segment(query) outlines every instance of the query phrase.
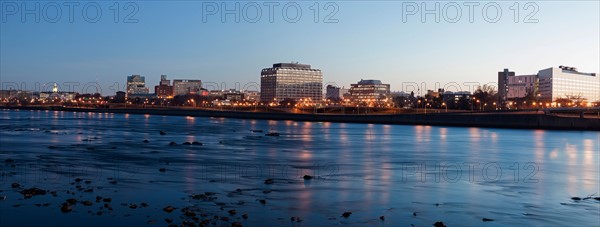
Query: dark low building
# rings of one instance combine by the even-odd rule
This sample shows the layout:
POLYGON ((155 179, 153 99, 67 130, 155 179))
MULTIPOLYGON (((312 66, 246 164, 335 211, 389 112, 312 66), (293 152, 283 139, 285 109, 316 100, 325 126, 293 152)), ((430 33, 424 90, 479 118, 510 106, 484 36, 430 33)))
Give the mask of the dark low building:
POLYGON ((341 98, 340 91, 340 87, 335 86, 331 85, 327 85, 326 90, 326 99, 334 100, 338 100, 341 98))

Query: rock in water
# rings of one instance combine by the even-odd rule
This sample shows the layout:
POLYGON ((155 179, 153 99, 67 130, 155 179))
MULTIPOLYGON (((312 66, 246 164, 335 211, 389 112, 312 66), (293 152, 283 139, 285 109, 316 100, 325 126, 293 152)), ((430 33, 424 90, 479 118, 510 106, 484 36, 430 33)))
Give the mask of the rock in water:
POLYGON ((164 211, 168 213, 170 213, 176 209, 177 208, 175 208, 171 206, 166 206, 168 207, 163 208, 163 212, 164 211))
POLYGON ((34 188, 26 189, 21 191, 20 193, 23 194, 25 198, 31 198, 32 196, 39 195, 45 195, 46 193, 46 191, 35 187, 34 188))
POLYGON ((437 223, 436 221, 433 225, 436 227, 446 227, 446 226, 443 222, 439 221, 437 223))
POLYGON ((341 215, 345 218, 347 218, 353 213, 351 212, 345 212, 341 215))
POLYGON ((73 198, 69 198, 71 199, 67 199, 66 202, 72 205, 76 204, 77 202, 77 200, 73 198))
POLYGON ((61 211, 64 213, 67 213, 72 211, 72 207, 68 205, 64 205, 61 207, 61 211))

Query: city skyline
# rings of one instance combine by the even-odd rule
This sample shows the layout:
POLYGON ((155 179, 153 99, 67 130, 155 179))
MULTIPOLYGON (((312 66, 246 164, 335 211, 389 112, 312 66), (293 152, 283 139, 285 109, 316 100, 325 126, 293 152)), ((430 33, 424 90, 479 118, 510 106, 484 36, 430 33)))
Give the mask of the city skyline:
MULTIPOLYGON (((110 87, 117 83, 124 88, 123 76, 135 74, 146 76, 148 84, 158 84, 161 75, 166 74, 173 78, 200 79, 208 84, 213 83, 224 89, 236 88, 235 84, 259 83, 258 75, 265 64, 296 61, 310 64, 324 71, 324 87, 331 82, 339 86, 345 86, 361 79, 380 79, 390 83, 393 91, 403 91, 403 83, 426 83, 426 89, 436 90, 435 83, 496 83, 496 72, 506 67, 520 74, 536 73, 538 69, 567 65, 578 67, 581 72, 599 73, 598 2, 534 2, 540 9, 535 15, 536 23, 524 23, 525 11, 521 12, 519 23, 513 21, 512 2, 499 2, 503 15, 497 23, 491 23, 476 15, 472 24, 467 20, 465 8, 462 20, 457 23, 448 23, 445 15, 436 23, 434 15, 425 15, 426 23, 421 22, 419 15, 403 15, 403 4, 394 2, 380 2, 373 4, 358 2, 334 2, 338 8, 334 23, 314 23, 310 8, 313 2, 298 2, 304 11, 302 19, 296 23, 290 23, 277 16, 272 23, 265 19, 255 23, 248 23, 242 18, 237 24, 233 15, 226 16, 224 24, 218 16, 202 14, 202 3, 186 2, 161 7, 151 2, 136 3, 139 8, 135 23, 113 23, 108 4, 100 6, 105 8, 102 20, 94 24, 75 17, 73 24, 64 18, 56 23, 48 23, 42 18, 38 24, 31 15, 24 24, 17 16, 4 14, 0 37, 0 79, 5 90, 7 83, 26 84, 26 90, 35 90, 34 83, 56 82, 60 85, 66 82, 78 82, 82 85, 96 82, 101 85, 103 95, 114 94, 110 87), (118 33, 122 35, 109 36, 105 34, 118 33), (228 67, 233 61, 237 67, 228 67)), ((442 2, 440 7, 445 7, 448 3, 442 2)), ((466 87, 460 90, 473 90, 466 87)))

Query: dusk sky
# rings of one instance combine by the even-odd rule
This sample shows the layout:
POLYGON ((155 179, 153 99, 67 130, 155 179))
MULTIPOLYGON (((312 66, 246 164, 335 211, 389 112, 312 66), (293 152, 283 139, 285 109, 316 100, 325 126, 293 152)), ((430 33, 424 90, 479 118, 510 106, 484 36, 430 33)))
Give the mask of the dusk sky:
MULTIPOLYGON (((469 7, 458 1, 462 14, 456 23, 450 23, 455 16, 455 7, 448 2, 437 2, 450 13, 440 16, 439 24, 435 22, 435 15, 426 15, 427 22, 422 22, 420 11, 412 15, 402 14, 410 4, 395 1, 373 1, 319 2, 318 24, 314 20, 314 1, 298 1, 302 12, 296 23, 285 21, 295 17, 294 8, 288 8, 288 16, 283 16, 282 9, 287 2, 280 2, 274 9, 273 23, 269 21, 267 2, 237 2, 248 11, 248 15, 239 14, 241 21, 235 22, 235 15, 226 15, 226 21, 222 23, 220 11, 214 15, 205 12, 215 6, 234 8, 236 2, 206 2, 195 1, 161 1, 139 2, 126 8, 127 2, 119 2, 118 24, 114 22, 114 1, 97 2, 103 11, 96 24, 86 21, 82 14, 83 3, 74 7, 73 23, 69 22, 68 7, 61 2, 27 2, 27 7, 34 8, 36 3, 40 4, 40 22, 35 21, 35 14, 20 15, 24 5, 19 2, 2 1, 0 32, 0 79, 3 89, 8 89, 16 83, 24 90, 39 90, 34 84, 76 82, 82 84, 74 89, 80 93, 84 84, 98 82, 104 95, 114 95, 115 89, 110 86, 117 82, 123 91, 127 75, 138 74, 146 77, 147 86, 153 91, 162 74, 168 75, 169 79, 201 79, 209 89, 244 88, 244 84, 260 82, 260 70, 278 62, 297 62, 311 65, 323 71, 325 85, 330 82, 347 87, 361 79, 378 79, 390 84, 392 91, 411 91, 415 89, 403 85, 409 83, 426 83, 426 89, 434 89, 436 81, 443 85, 450 82, 461 84, 461 90, 470 90, 464 82, 496 83, 498 72, 507 67, 518 74, 533 74, 541 69, 563 65, 577 67, 580 71, 598 73, 600 61, 600 5, 598 1, 542 1, 525 7, 526 2, 519 2, 519 22, 514 21, 514 1, 498 2, 502 13, 495 24, 485 20, 495 19, 494 8, 488 8, 489 15, 483 15, 482 9, 487 2, 481 2, 474 8, 473 23, 469 22, 469 7), (139 10, 130 18, 132 23, 124 23, 125 17, 136 8, 139 10), (337 11, 328 23, 323 22, 337 7, 337 11), (257 4, 263 12, 258 18, 255 14, 257 4), (55 13, 57 4, 62 7, 60 16, 55 13), (523 23, 530 14, 529 23, 523 23), (257 18, 258 23, 250 23, 257 18)), ((94 8, 87 7, 88 19, 94 19, 94 8)), ((435 2, 425 2, 426 6, 433 9, 435 2)), ((409 3, 420 8, 422 2, 409 3)))

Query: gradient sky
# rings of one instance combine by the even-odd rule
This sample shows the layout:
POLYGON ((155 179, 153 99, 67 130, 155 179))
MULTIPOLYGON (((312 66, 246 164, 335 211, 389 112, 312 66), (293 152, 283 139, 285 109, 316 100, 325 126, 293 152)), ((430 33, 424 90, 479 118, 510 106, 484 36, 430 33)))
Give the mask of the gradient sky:
MULTIPOLYGON (((469 8, 460 1, 462 16, 456 24, 443 20, 443 7, 451 3, 440 1, 440 22, 436 24, 434 15, 428 15, 423 24, 419 11, 416 15, 407 15, 407 22, 403 22, 403 3, 395 1, 355 1, 333 2, 339 8, 334 17, 338 23, 323 23, 324 18, 333 8, 323 9, 326 2, 320 2, 319 24, 314 22, 314 12, 310 8, 316 1, 296 1, 303 10, 297 23, 287 22, 282 14, 284 2, 275 7, 273 22, 269 22, 268 7, 260 2, 262 14, 257 23, 248 23, 240 12, 240 22, 236 24, 234 15, 228 15, 224 24, 220 15, 204 15, 202 1, 157 1, 135 2, 138 11, 133 17, 138 23, 123 23, 125 15, 133 11, 133 7, 123 9, 127 2, 119 2, 119 23, 114 23, 114 11, 109 9, 116 1, 97 1, 103 12, 97 23, 87 22, 82 16, 83 3, 74 8, 73 24, 69 22, 68 7, 57 1, 62 12, 57 23, 45 21, 55 17, 55 9, 45 1, 26 1, 27 7, 33 8, 35 3, 40 3, 40 22, 35 21, 34 15, 27 15, 23 23, 20 12, 10 13, 15 2, 2 0, 0 31, 0 81, 4 90, 16 84, 27 90, 42 90, 35 85, 56 82, 66 91, 65 83, 80 83, 74 90, 81 93, 85 84, 98 82, 104 95, 114 95, 116 82, 122 88, 128 75, 143 74, 152 92, 162 73, 168 75, 169 79, 201 79, 209 89, 243 88, 246 83, 260 84, 260 70, 278 62, 298 62, 308 64, 323 71, 325 84, 331 82, 344 87, 361 79, 379 79, 391 85, 393 91, 411 91, 416 88, 406 85, 412 83, 422 84, 421 90, 436 88, 436 84, 458 83, 462 90, 469 90, 464 82, 496 83, 498 70, 509 68, 519 74, 532 74, 541 69, 563 65, 573 66, 584 72, 600 72, 600 1, 551 1, 535 2, 539 10, 533 17, 538 23, 523 23, 526 15, 532 12, 533 7, 524 9, 525 2, 520 2, 519 23, 514 23, 513 1, 497 1, 503 12, 497 23, 486 22, 482 9, 487 2, 481 2, 475 7, 472 24, 468 19, 469 8), (44 6, 49 14, 44 16, 44 6)), ((216 4, 221 9, 223 3, 233 9, 236 2, 242 7, 251 3, 244 1, 212 1, 204 4, 216 4)), ((455 15, 454 8, 448 7, 448 20, 455 15)), ((254 8, 249 7, 247 19, 254 17, 254 8)), ((88 8, 88 16, 93 19, 95 8, 88 8)), ((430 9, 435 8, 435 2, 425 2, 430 9)), ((495 15, 492 7, 487 18, 493 19, 495 15)), ((288 17, 292 19, 296 15, 291 7, 288 17)), ((23 8, 22 2, 16 2, 19 10, 23 8)), ((421 8, 421 1, 413 1, 421 8)))

